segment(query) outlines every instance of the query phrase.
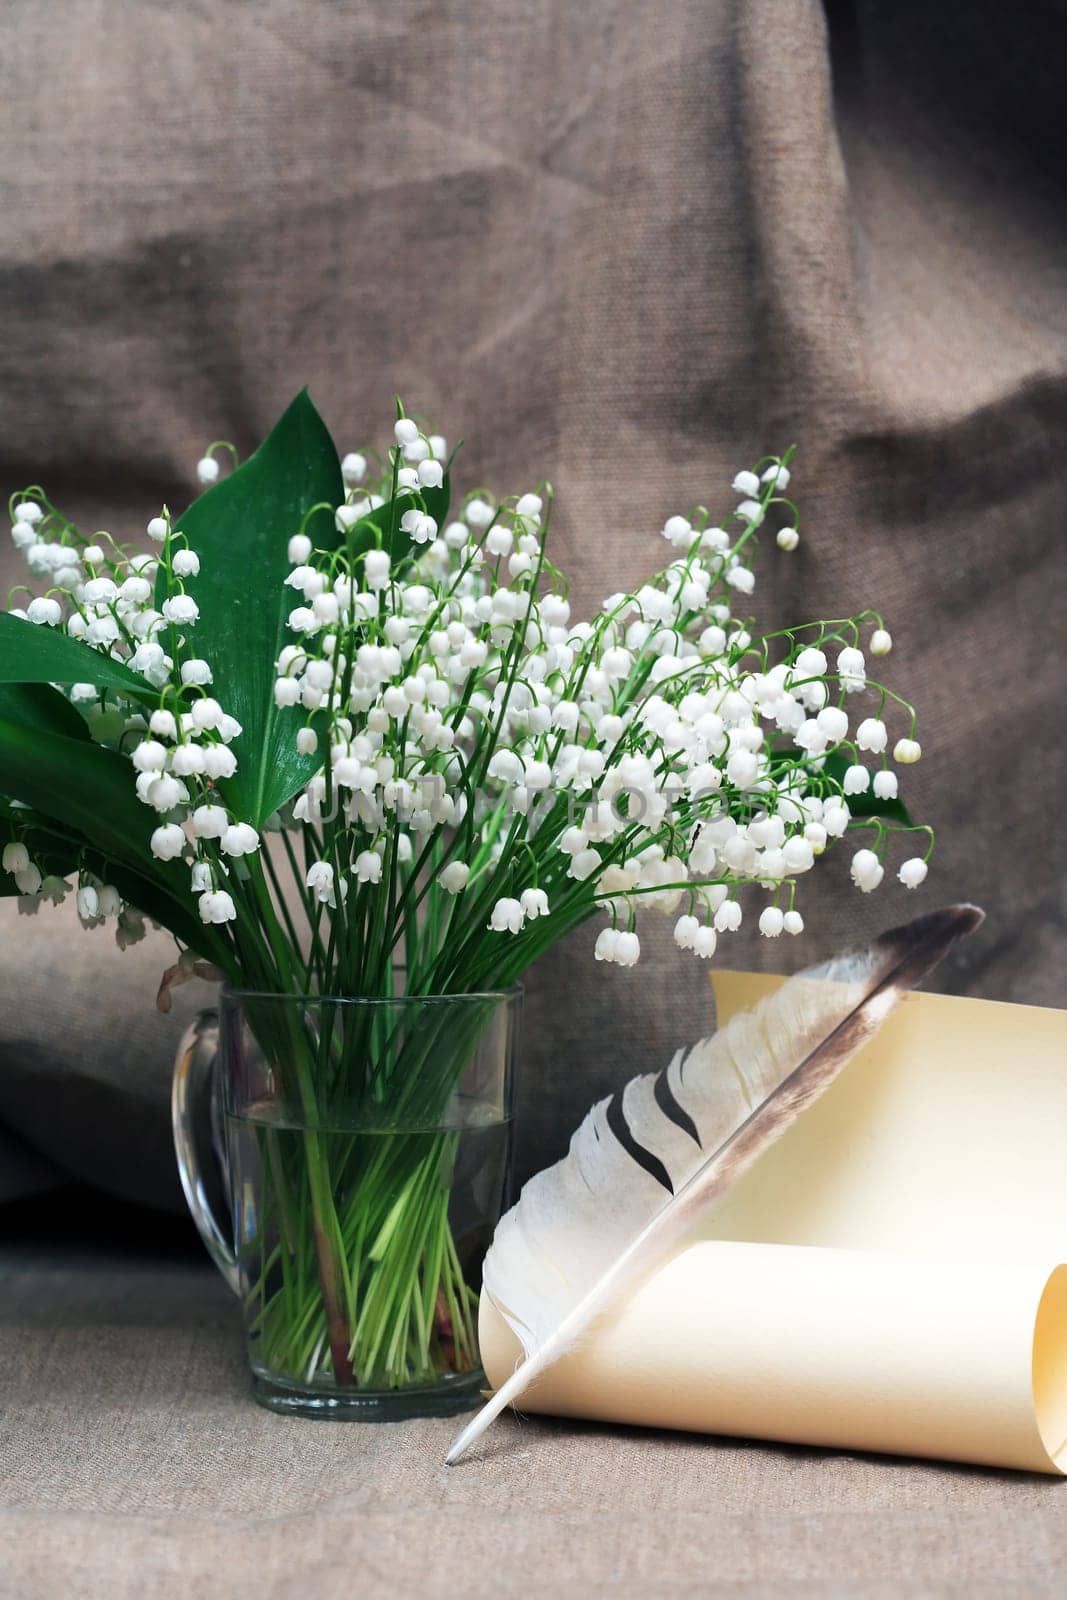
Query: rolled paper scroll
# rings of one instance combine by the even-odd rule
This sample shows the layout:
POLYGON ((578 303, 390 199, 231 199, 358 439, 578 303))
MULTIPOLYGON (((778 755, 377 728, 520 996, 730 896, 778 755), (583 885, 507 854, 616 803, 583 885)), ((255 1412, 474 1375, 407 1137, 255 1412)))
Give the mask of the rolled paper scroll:
MULTIPOLYGON (((1067 1161, 1067 1013, 923 994, 912 995, 839 1080, 758 1163, 706 1221, 706 1239, 691 1244, 523 1396, 523 1409, 618 1422, 960 1460, 1055 1474, 1067 1473, 1067 1265, 1067 1161)), ((513 1333, 483 1299, 481 1349, 490 1382, 500 1384, 522 1355, 513 1333)), ((719 1021, 754 1002, 776 981, 751 975, 716 975, 719 1021)))

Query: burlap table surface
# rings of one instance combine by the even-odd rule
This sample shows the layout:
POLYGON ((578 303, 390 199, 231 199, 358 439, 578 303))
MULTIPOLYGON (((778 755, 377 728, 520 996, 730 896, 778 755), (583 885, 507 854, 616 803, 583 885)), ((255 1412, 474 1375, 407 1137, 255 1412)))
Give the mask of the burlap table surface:
MULTIPOLYGON (((920 706, 924 761, 908 778, 914 810, 940 830, 936 868, 907 911, 963 896, 987 905, 989 924, 938 978, 953 991, 1062 1004, 1061 748, 1067 315, 1061 136, 1064 7, 780 0, 534 0, 343 5, 295 0, 218 7, 31 0, 0 12, 4 221, 0 234, 0 477, 8 488, 39 479, 83 524, 133 536, 162 499, 183 505, 202 445, 221 434, 250 449, 306 381, 345 448, 382 433, 395 391, 463 438, 467 479, 520 490, 547 472, 557 488, 556 557, 574 576, 578 609, 639 578, 663 558, 662 519, 698 499, 719 507, 737 466, 795 440, 804 539, 792 558, 765 549, 755 605, 769 625, 879 605, 897 638, 891 681, 920 706)), ((151 1572, 153 1584, 336 1590, 373 1579, 422 1592, 608 1586, 639 1593, 691 1582, 771 1590, 786 1579, 835 1592, 997 1592, 1045 1581, 1058 1499, 1049 1486, 989 1475, 547 1427, 501 1429, 511 1451, 459 1478, 438 1473, 439 1428, 353 1434, 278 1423, 246 1407, 222 1292, 209 1278, 104 1260, 25 1273, 5 1297, 4 1458, 15 1594, 79 1579, 105 1592, 107 1571, 151 1572)), ((43 1191, 73 1175, 131 1200, 180 1207, 166 1131, 166 1076, 188 993, 169 1022, 150 1010, 167 943, 157 938, 126 957, 54 913, 27 923, 0 906, 0 1199, 43 1191)), ((556 1156, 589 1100, 698 1035, 710 1018, 705 973, 679 959, 648 921, 644 963, 631 975, 594 969, 585 935, 533 974, 527 1013, 520 1170, 556 1156)), ((794 966, 904 914, 904 894, 856 895, 841 861, 804 886, 804 948, 738 937, 730 965, 794 966)), ((20 575, 7 549, 0 580, 20 575)))
POLYGON ((229 1292, 200 1263, 156 1258, 47 1256, 8 1260, 0 1309, 0 1365, 5 1393, 0 1429, 0 1592, 11 1599, 180 1600, 193 1594, 239 1600, 347 1600, 354 1596, 447 1600, 524 1596, 828 1595, 886 1600, 907 1596, 1062 1596, 1064 1504, 1059 1482, 974 1469, 526 1419, 501 1421, 478 1458, 447 1470, 440 1461, 455 1425, 444 1420, 370 1426, 282 1420, 251 1403, 229 1292))

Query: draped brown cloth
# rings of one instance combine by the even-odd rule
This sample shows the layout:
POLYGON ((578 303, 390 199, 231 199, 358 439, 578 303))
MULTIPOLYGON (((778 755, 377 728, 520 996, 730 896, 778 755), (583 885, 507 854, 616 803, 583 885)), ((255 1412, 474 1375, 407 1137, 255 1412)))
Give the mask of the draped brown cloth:
MULTIPOLYGON (((387 434, 394 392, 464 443, 460 476, 508 493, 550 475, 556 490, 555 551, 583 609, 661 565, 663 518, 698 501, 726 511, 734 470, 794 442, 803 541, 792 556, 764 548, 754 606, 766 627, 878 607, 894 634, 890 682, 919 708, 924 761, 905 775, 909 804, 940 836, 927 886, 856 894, 843 855, 801 886, 808 936, 787 947, 739 933, 723 952, 730 966, 793 967, 934 903, 967 897, 987 907, 987 925, 937 977, 950 991, 1062 1004, 1062 740, 1067 389, 1063 5, 855 0, 531 0, 102 5, 84 0, 28 0, 0 11, 3 222, 0 226, 0 478, 8 490, 39 480, 80 523, 133 538, 162 501, 183 505, 202 446, 220 435, 250 450, 306 382, 344 449, 387 434)), ((6 1299, 0 1466, 20 1594, 177 1594, 213 1578, 219 1593, 498 1593, 601 1587, 636 1597, 696 1583, 722 1592, 869 1593, 1054 1593, 1053 1490, 996 1477, 692 1442, 502 1428, 500 1463, 442 1479, 421 1431, 324 1435, 247 1410, 214 1284, 203 1277, 199 1312, 159 1264, 90 1264, 27 1267, 6 1299)), ((170 947, 160 936, 126 955, 56 911, 27 921, 0 905, 0 1200, 43 1193, 74 1178, 129 1200, 179 1210, 166 1113, 169 1061, 191 991, 165 1021, 151 1004, 170 947)), ((707 977, 646 920, 637 971, 595 969, 584 933, 530 975, 519 1169, 554 1159, 590 1100, 708 1028, 707 977)), ((0 558, 5 584, 23 576, 10 548, 0 558)))

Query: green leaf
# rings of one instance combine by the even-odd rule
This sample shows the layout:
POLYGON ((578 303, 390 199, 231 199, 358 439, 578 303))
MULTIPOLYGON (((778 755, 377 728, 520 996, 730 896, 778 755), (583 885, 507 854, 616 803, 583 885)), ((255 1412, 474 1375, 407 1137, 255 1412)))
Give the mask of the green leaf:
POLYGON ((151 853, 150 837, 158 819, 136 798, 133 769, 128 760, 105 747, 26 726, 0 716, 0 792, 62 825, 75 851, 86 846, 107 859, 91 869, 110 880, 142 910, 207 956, 221 944, 218 934, 200 924, 186 866, 178 862, 162 862, 151 853))
MULTIPOLYGON (((345 494, 335 445, 306 391, 300 392, 260 448, 234 472, 196 500, 174 524, 200 558, 200 576, 186 585, 200 609, 200 619, 187 636, 187 654, 207 658, 213 672, 212 694, 244 730, 233 746, 239 766, 234 778, 219 787, 234 814, 257 827, 305 785, 321 767, 321 756, 302 756, 296 752, 296 736, 302 721, 299 708, 278 709, 274 703, 275 662, 286 637, 286 617, 300 598, 283 582, 290 571, 287 544, 313 506, 323 502, 331 508, 343 503, 345 494)), ((338 539, 331 510, 315 514, 308 532, 318 546, 335 549, 338 539)), ((157 606, 166 596, 166 575, 162 567, 157 582, 157 606)))
MULTIPOLYGON (((0 801, 0 849, 10 841, 25 842, 32 861, 45 876, 53 875, 68 880, 82 869, 116 888, 125 900, 153 920, 177 934, 196 951, 204 953, 212 944, 214 932, 204 930, 195 917, 178 908, 171 897, 149 878, 104 855, 88 840, 69 830, 66 838, 56 836, 57 824, 31 810, 3 808, 0 801)), ((21 894, 13 876, 0 870, 0 898, 16 898, 21 894)), ((225 966, 225 957, 220 949, 214 955, 225 966)))
MULTIPOLYGON (((78 848, 71 840, 57 839, 41 826, 42 819, 35 813, 21 808, 16 810, 0 798, 0 851, 10 842, 25 842, 33 862, 44 875, 66 877, 76 869, 78 862, 78 848)), ((0 869, 0 897, 17 897, 21 893, 12 875, 0 869)))
POLYGON ((63 632, 2 612, 0 616, 0 683, 72 684, 78 682, 91 683, 102 689, 112 689, 139 700, 158 701, 158 694, 144 679, 120 662, 63 632))
POLYGON ((88 724, 67 698, 57 690, 44 683, 0 683, 0 717, 30 727, 76 739, 90 739, 88 724))

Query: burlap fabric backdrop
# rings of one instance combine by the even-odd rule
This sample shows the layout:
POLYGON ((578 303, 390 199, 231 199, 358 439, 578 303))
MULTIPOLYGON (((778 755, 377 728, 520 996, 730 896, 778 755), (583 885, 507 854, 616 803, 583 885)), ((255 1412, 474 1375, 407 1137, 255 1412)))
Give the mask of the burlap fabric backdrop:
MULTIPOLYGON (((663 517, 699 499, 720 505, 734 468, 795 440, 804 537, 793 558, 765 551, 758 612, 777 623, 878 604, 894 632, 893 681, 920 705, 925 761, 909 778, 909 798, 942 836, 933 874, 908 910, 963 895, 987 905, 989 924, 938 981, 962 993, 1062 1004, 1057 864, 1066 448, 1062 5, 835 3, 829 21, 815 0, 493 0, 481 5, 273 0, 213 7, 26 0, 0 14, 4 199, 0 271, 0 479, 8 489, 38 478, 84 523, 131 536, 161 502, 184 503, 201 446, 221 434, 250 449, 305 382, 346 447, 385 431, 394 390, 466 439, 463 471, 506 490, 550 473, 558 492, 557 553, 590 606, 661 559, 663 517)), ((15 1593, 271 1593, 432 1593, 566 1592, 569 1583, 636 1595, 701 1588, 876 1593, 1056 1593, 1052 1488, 1004 1479, 707 1445, 546 1432, 469 1480, 438 1477, 439 1429, 353 1441, 254 1413, 243 1402, 231 1311, 220 1283, 109 1264, 53 1274, 32 1266, 5 1289, 13 1395, 0 1428, 1 1538, 19 1551, 15 1593)), ((105 934, 79 935, 67 915, 21 920, 0 908, 0 1195, 30 1194, 72 1173, 128 1198, 178 1206, 166 1128, 166 1082, 177 1026, 151 1011, 164 940, 121 958, 105 934)), ((634 974, 594 970, 585 936, 533 975, 527 1020, 521 1166, 552 1158, 592 1096, 698 1034, 708 1016, 705 975, 658 944, 634 974)), ((793 964, 903 914, 903 892, 858 897, 839 864, 804 891, 804 947, 737 938, 726 954, 734 964, 793 964)))
MULTIPOLYGON (((795 440, 804 540, 792 559, 766 548, 757 598, 760 615, 778 623, 879 605, 894 631, 893 681, 920 706, 925 760, 908 781, 915 807, 942 835, 934 873, 907 909, 965 895, 989 908, 989 926, 940 981, 963 992, 1058 1004, 1055 803, 1063 589, 1064 279, 1053 112, 1063 54, 1053 9, 1029 14, 1024 46, 988 6, 860 7, 835 17, 836 101, 824 17, 813 3, 341 7, 285 2, 207 12, 193 6, 105 8, 74 2, 11 7, 3 20, 6 219, 3 242, 0 477, 9 488, 37 478, 86 523, 133 535, 163 497, 182 505, 201 445, 221 433, 250 449, 305 381, 345 446, 384 432, 394 389, 465 438, 463 472, 510 490, 548 472, 558 489, 557 554, 586 604, 639 579, 664 552, 656 533, 666 514, 699 499, 721 505, 734 466, 795 440)), ((21 921, 3 908, 0 1124, 15 1137, 0 1157, 0 1186, 44 1180, 34 1156, 141 1199, 175 1203, 163 1119, 164 1080, 175 1031, 150 1011, 164 941, 121 958, 105 933, 81 937, 61 915, 21 921)), ((594 972, 585 935, 532 976, 525 1060, 523 1165, 551 1157, 590 1096, 695 1035, 707 1018, 704 976, 659 939, 636 974, 594 972)), ((795 962, 903 914, 902 891, 862 898, 844 886, 843 860, 804 890, 805 947, 737 938, 724 953, 732 964, 795 962)))
MULTIPOLYGON (((1055 796, 1063 770, 1055 730, 1062 692, 1065 293, 1056 108, 1063 61, 1062 6, 1030 9, 1022 32, 990 5, 835 7, 832 32, 811 0, 720 4, 643 3, 337 6, 286 1, 216 9, 39 2, 3 15, 5 219, 0 286, 0 480, 8 489, 38 478, 84 523, 133 536, 163 498, 183 505, 202 444, 221 434, 251 449, 298 387, 307 382, 344 447, 385 433, 394 390, 465 439, 462 472, 505 490, 550 473, 557 489, 556 556, 576 580, 579 607, 638 580, 665 552, 657 534, 666 514, 698 500, 725 506, 734 468, 795 440, 804 540, 794 557, 763 551, 758 614, 777 624, 878 605, 897 639, 891 679, 920 706, 924 763, 906 777, 916 812, 941 832, 934 872, 906 910, 963 895, 986 905, 989 924, 938 981, 960 992, 1059 1004, 1055 796)), ((47 1180, 46 1164, 154 1203, 177 1205, 164 1121, 165 1079, 177 1027, 150 1010, 165 941, 121 958, 105 932, 80 937, 67 915, 17 921, 12 904, 1 907, 0 1194, 47 1180)), ((594 970, 585 934, 532 975, 527 1020, 521 1166, 553 1157, 590 1097, 698 1034, 709 1014, 704 975, 660 937, 635 973, 594 970)), ((787 965, 906 914, 900 886, 863 898, 847 886, 844 858, 804 887, 804 946, 738 937, 723 952, 729 963, 787 965)))

